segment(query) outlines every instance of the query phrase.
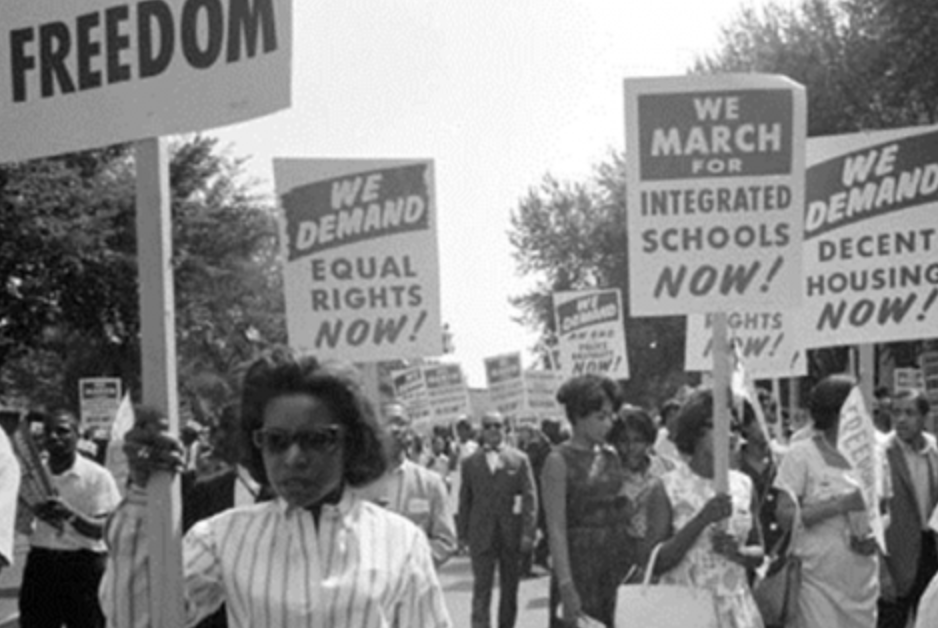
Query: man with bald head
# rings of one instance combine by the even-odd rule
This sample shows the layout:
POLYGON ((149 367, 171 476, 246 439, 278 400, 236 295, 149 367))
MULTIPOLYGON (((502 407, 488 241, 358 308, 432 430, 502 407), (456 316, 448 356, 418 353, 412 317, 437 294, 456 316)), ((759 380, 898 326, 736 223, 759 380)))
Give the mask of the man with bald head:
POLYGON ((533 548, 536 533, 537 501, 535 485, 529 458, 521 451, 504 443, 505 419, 499 412, 486 412, 481 419, 482 447, 462 462, 458 528, 460 540, 468 542, 474 579, 471 624, 473 628, 489 628, 491 600, 496 564, 499 570, 500 592, 497 628, 513 628, 517 615, 517 598, 522 556, 533 548))

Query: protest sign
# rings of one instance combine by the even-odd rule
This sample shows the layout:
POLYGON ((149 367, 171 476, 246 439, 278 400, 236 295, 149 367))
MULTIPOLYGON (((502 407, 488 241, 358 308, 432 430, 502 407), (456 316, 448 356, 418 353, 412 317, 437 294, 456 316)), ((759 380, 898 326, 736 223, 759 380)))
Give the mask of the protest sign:
POLYGON ((804 233, 804 275, 803 282, 806 346, 813 347, 915 340, 933 336, 938 323, 938 127, 931 126, 818 138, 808 141, 808 166, 804 233))
POLYGON ((431 412, 426 382, 420 365, 415 365, 391 373, 390 377, 394 387, 396 399, 406 406, 409 417, 417 424, 425 424, 429 422, 431 416, 431 412))
POLYGON ((801 246, 806 110, 804 88, 782 76, 743 74, 625 80, 625 89, 630 295, 631 316, 659 316, 747 308, 792 308, 800 303, 801 246))
POLYGON ((528 413, 543 417, 550 416, 563 416, 563 411, 556 398, 557 391, 562 381, 562 374, 556 371, 542 370, 526 370, 523 374, 525 400, 524 401, 524 410, 528 413))
POLYGON ((921 369, 905 367, 899 367, 893 370, 894 382, 893 392, 896 393, 907 390, 924 390, 925 384, 924 374, 921 369))
POLYGON ((505 415, 515 415, 523 408, 525 393, 520 353, 513 353, 486 358, 484 362, 487 384, 492 405, 500 412, 505 415))
MULTIPOLYGON (((745 364, 748 374, 755 379, 765 379, 803 376, 807 374, 806 351, 800 346, 796 312, 779 310, 771 311, 729 311, 727 318, 729 341, 745 364)), ((714 317, 710 314, 692 314, 687 316, 685 355, 685 371, 710 371, 713 365, 712 351, 713 343, 712 323, 714 317)))
POLYGON ((24 160, 145 138, 200 130, 247 120, 290 106, 292 0, 152 0, 147 2, 115 1, 105 6, 98 0, 30 0, 0 3, 0 137, 0 162, 24 160))
POLYGON ((91 430, 97 438, 105 439, 109 436, 112 424, 116 416, 121 403, 121 380, 117 378, 80 378, 79 383, 79 392, 81 423, 83 431, 91 430))
POLYGON ((447 425, 454 422, 462 415, 470 413, 470 402, 468 389, 460 364, 427 364, 422 366, 423 376, 432 417, 430 421, 433 426, 440 425, 447 425))
POLYGON ((316 355, 362 362, 441 355, 443 334, 440 320, 437 227, 432 161, 275 159, 274 169, 277 191, 282 207, 281 232, 288 338, 291 346, 313 351, 316 355))
POLYGON ((923 387, 933 407, 931 412, 935 415, 938 415, 938 351, 926 351, 921 354, 920 359, 921 368, 923 375, 923 387))
POLYGON ((601 374, 614 378, 628 379, 629 371, 621 293, 618 289, 554 292, 553 298, 559 354, 559 368, 564 374, 573 376, 589 373, 601 374))
POLYGON ((880 504, 884 489, 884 469, 883 450, 876 444, 875 429, 871 417, 866 408, 860 387, 855 386, 841 407, 838 437, 838 448, 850 462, 858 474, 870 524, 873 534, 884 552, 884 524, 880 510, 880 504))

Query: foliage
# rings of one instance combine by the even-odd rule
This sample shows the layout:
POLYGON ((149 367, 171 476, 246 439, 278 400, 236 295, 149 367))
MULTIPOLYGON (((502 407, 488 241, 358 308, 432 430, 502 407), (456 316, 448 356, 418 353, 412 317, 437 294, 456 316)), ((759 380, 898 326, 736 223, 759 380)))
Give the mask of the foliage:
MULTIPOLYGON (((690 73, 757 72, 783 74, 806 86, 808 99, 809 137, 938 122, 938 14, 929 0, 803 0, 800 4, 776 3, 757 8, 743 5, 735 19, 724 27, 718 50, 697 60, 690 73)), ((510 239, 518 269, 540 279, 533 290, 512 300, 521 313, 520 320, 550 340, 554 327, 550 296, 551 292, 592 287, 619 287, 628 303, 627 241, 625 215, 624 156, 616 155, 599 166, 592 180, 584 183, 560 182, 549 175, 521 201, 512 215, 510 239)), ((628 383, 632 401, 656 404, 683 384, 684 318, 642 319, 629 318, 626 323, 632 379, 628 383)), ((846 369, 848 356, 844 348, 810 351, 810 370, 815 376, 846 369)), ((893 343, 886 351, 892 356, 909 355, 907 343, 893 343)))
MULTIPOLYGON (((938 123, 938 77, 933 70, 938 62, 938 14, 929 0, 805 0, 798 6, 767 5, 760 10, 751 7, 743 8, 737 18, 723 30, 721 46, 715 53, 697 61, 693 73, 753 72, 784 74, 805 86, 808 98, 808 136, 816 136, 938 123)), ((812 379, 848 368, 847 347, 809 351, 809 369, 812 379)), ((883 346, 883 359, 899 365, 913 365, 920 343, 890 343, 883 346)))
MULTIPOLYGON (((120 376, 133 392, 139 392, 139 319, 133 159, 124 146, 0 167, 0 227, 7 236, 0 248, 0 350, 0 395, 21 398, 32 404, 76 404, 78 378, 88 376, 120 376)), ((276 226, 269 202, 251 193, 251 186, 240 179, 239 162, 217 151, 216 140, 198 136, 179 141, 173 148, 170 169, 179 375, 186 401, 198 398, 200 407, 217 405, 232 389, 240 364, 252 358, 258 345, 282 341, 285 335, 279 271, 276 255, 276 226)))
POLYGON ((545 176, 540 187, 531 189, 511 216, 512 230, 509 235, 515 260, 520 272, 537 275, 540 281, 526 294, 513 298, 511 303, 522 311, 521 321, 540 331, 543 338, 552 339, 556 332, 551 296, 553 292, 594 288, 617 288, 621 290, 626 311, 626 333, 631 377, 625 384, 627 396, 632 403, 640 403, 655 407, 688 381, 683 373, 684 317, 634 318, 628 316, 629 285, 628 274, 628 247, 625 220, 625 161, 621 155, 613 154, 608 160, 595 168, 593 178, 586 183, 563 183, 550 176, 545 176))

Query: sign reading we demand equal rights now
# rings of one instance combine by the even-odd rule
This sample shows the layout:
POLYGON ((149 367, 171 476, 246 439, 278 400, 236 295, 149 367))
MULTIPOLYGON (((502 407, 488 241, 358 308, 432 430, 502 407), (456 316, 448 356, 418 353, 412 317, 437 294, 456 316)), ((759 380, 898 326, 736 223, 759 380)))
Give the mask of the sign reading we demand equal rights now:
POLYGON ((8 0, 0 3, 0 146, 0 162, 25 160, 145 138, 207 129, 247 120, 290 106, 292 0, 156 0, 103 2, 96 0, 8 0))
POLYGON ((790 308, 800 303, 801 249, 806 105, 804 88, 784 77, 764 75, 721 75, 717 76, 627 79, 625 85, 630 295, 631 316, 656 316, 750 308, 790 308))
POLYGON ((938 127, 932 126, 817 138, 808 142, 808 164, 804 232, 804 259, 803 342, 809 347, 901 341, 935 337, 938 331, 938 127))
POLYGON ((274 159, 276 190, 282 206, 281 237, 283 251, 287 328, 291 346, 313 351, 318 356, 365 362, 443 354, 440 316, 438 256, 432 161, 397 160, 352 160, 274 159))

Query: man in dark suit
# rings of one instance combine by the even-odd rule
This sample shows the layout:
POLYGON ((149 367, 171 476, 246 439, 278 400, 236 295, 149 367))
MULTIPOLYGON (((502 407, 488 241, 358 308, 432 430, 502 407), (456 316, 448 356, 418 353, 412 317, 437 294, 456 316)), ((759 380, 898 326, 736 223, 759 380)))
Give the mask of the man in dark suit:
POLYGON ((505 420, 498 412, 484 414, 482 421, 482 447, 462 462, 458 531, 460 540, 468 542, 474 579, 471 624, 473 628, 489 628, 491 600, 496 563, 499 569, 500 591, 498 618, 498 628, 513 628, 517 614, 517 598, 521 567, 521 557, 533 547, 536 532, 537 500, 534 479, 528 457, 521 451, 504 443, 505 420))
POLYGON ((916 608, 923 592, 938 568, 935 533, 928 526, 929 517, 938 504, 938 448, 935 437, 924 431, 924 424, 929 412, 929 402, 922 391, 905 390, 894 397, 891 410, 895 431, 886 442, 886 454, 890 469, 893 495, 890 501, 890 524, 886 531, 886 548, 885 567, 887 572, 879 605, 878 625, 882 628, 904 628, 909 616, 916 608), (886 586, 890 581, 894 586, 886 586))
MULTIPOLYGON (((238 428, 239 422, 235 406, 228 406, 222 411, 217 424, 213 429, 210 438, 213 448, 213 455, 228 465, 225 469, 208 477, 196 479, 193 472, 182 475, 183 500, 182 505, 183 531, 187 530, 198 522, 233 507, 251 504, 266 499, 267 495, 240 463, 241 458, 238 428)), ((196 628, 227 628, 226 608, 223 604, 219 610, 200 621, 196 628)))

